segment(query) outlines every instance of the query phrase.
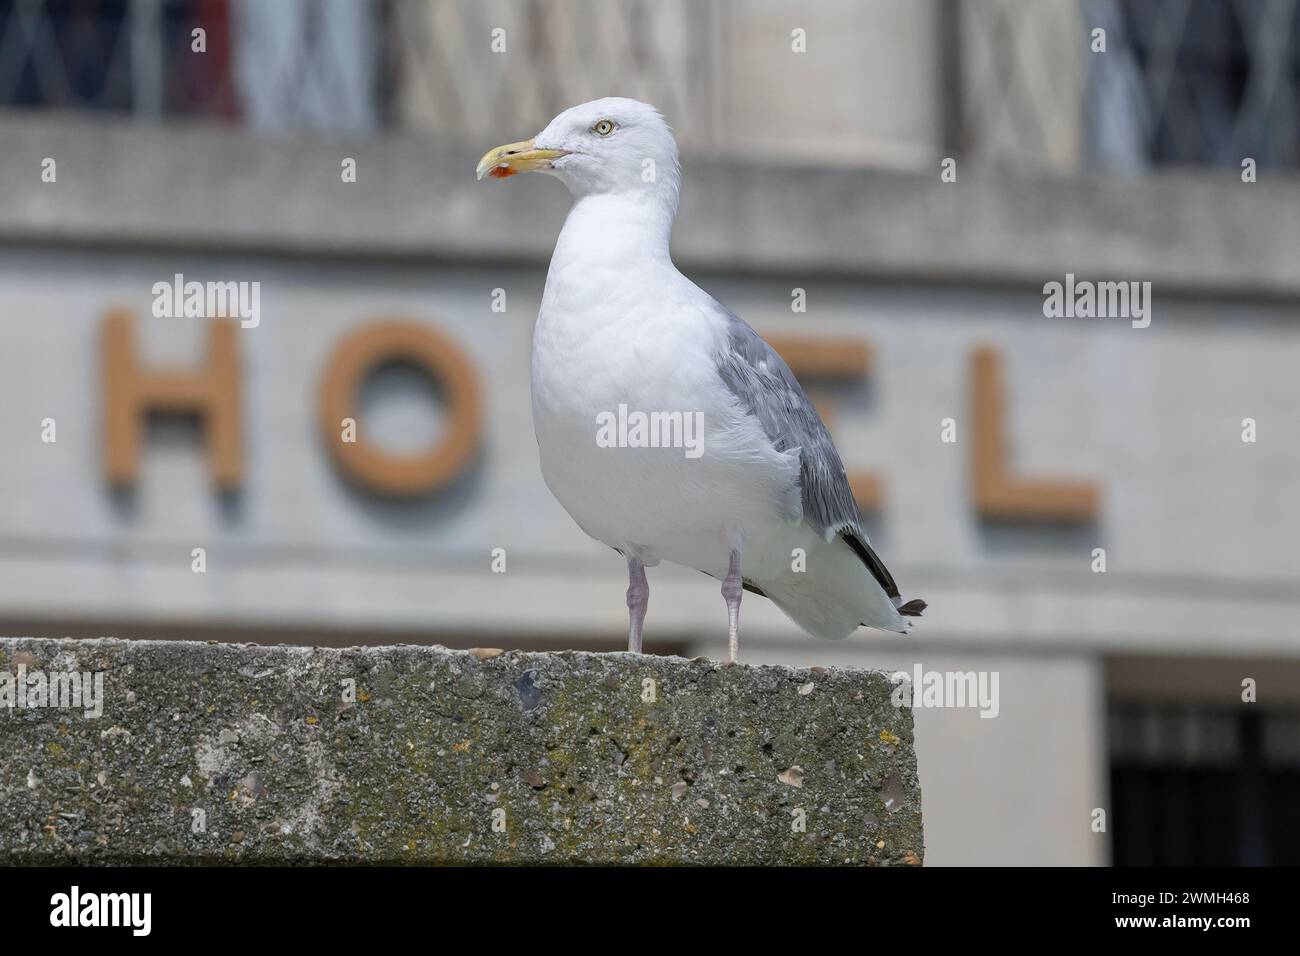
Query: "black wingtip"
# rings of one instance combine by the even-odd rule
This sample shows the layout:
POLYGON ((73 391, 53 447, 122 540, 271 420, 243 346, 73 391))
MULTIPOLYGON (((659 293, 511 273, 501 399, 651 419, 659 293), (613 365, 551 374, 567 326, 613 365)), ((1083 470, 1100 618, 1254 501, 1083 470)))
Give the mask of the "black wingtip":
POLYGON ((898 607, 898 611, 901 615, 914 617, 918 617, 922 616, 922 612, 927 608, 927 603, 921 599, 913 599, 898 607))

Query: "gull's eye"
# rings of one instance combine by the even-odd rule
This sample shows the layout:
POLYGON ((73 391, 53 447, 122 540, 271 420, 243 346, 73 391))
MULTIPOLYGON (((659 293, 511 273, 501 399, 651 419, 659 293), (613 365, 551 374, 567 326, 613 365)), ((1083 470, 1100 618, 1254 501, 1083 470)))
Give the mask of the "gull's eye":
POLYGON ((606 119, 598 121, 591 130, 601 136, 608 136, 613 132, 615 125, 612 121, 606 119))

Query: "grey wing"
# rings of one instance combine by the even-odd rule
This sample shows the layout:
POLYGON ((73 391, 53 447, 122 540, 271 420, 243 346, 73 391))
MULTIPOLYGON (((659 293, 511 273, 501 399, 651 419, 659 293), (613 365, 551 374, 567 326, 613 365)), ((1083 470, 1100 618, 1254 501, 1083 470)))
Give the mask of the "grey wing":
POLYGON ((745 409, 755 416, 778 452, 800 451, 800 491, 804 519, 826 539, 841 534, 891 599, 901 597, 895 581, 869 545, 842 461, 820 416, 784 360, 746 322, 721 306, 715 305, 727 323, 727 343, 717 362, 721 379, 745 409))

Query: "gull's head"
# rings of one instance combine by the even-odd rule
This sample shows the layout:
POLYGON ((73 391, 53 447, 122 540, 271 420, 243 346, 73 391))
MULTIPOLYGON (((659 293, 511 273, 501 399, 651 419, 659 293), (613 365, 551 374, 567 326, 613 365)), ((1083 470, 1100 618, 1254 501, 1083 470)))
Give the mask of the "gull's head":
POLYGON ((505 178, 519 172, 544 171, 561 178, 576 197, 601 193, 631 193, 662 195, 675 204, 679 178, 678 150, 672 132, 660 113, 652 106, 632 99, 609 97, 578 105, 559 114, 533 139, 501 146, 486 153, 477 166, 477 177, 505 178))

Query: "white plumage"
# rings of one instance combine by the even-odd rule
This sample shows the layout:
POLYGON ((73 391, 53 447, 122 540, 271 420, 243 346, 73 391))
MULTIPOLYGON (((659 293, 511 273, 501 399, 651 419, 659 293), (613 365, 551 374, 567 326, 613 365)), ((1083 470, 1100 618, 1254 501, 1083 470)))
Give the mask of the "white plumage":
POLYGON ((668 244, 678 198, 679 170, 676 143, 658 111, 637 101, 611 97, 566 110, 532 140, 494 149, 480 162, 479 177, 537 169, 564 180, 576 199, 555 246, 534 338, 532 369, 533 413, 542 471, 549 489, 586 533, 620 551, 629 562, 630 649, 639 651, 648 590, 643 569, 665 560, 696 568, 722 580, 729 613, 732 658, 736 655, 741 584, 770 598, 801 627, 818 636, 842 639, 862 624, 905 633, 924 602, 903 603, 887 570, 870 549, 838 455, 820 419, 784 362, 744 323, 674 268, 668 244), (620 413, 655 417, 665 440, 683 435, 667 425, 691 418, 703 427, 695 458, 683 447, 649 447, 644 432, 614 447, 598 439, 599 426, 620 413))

